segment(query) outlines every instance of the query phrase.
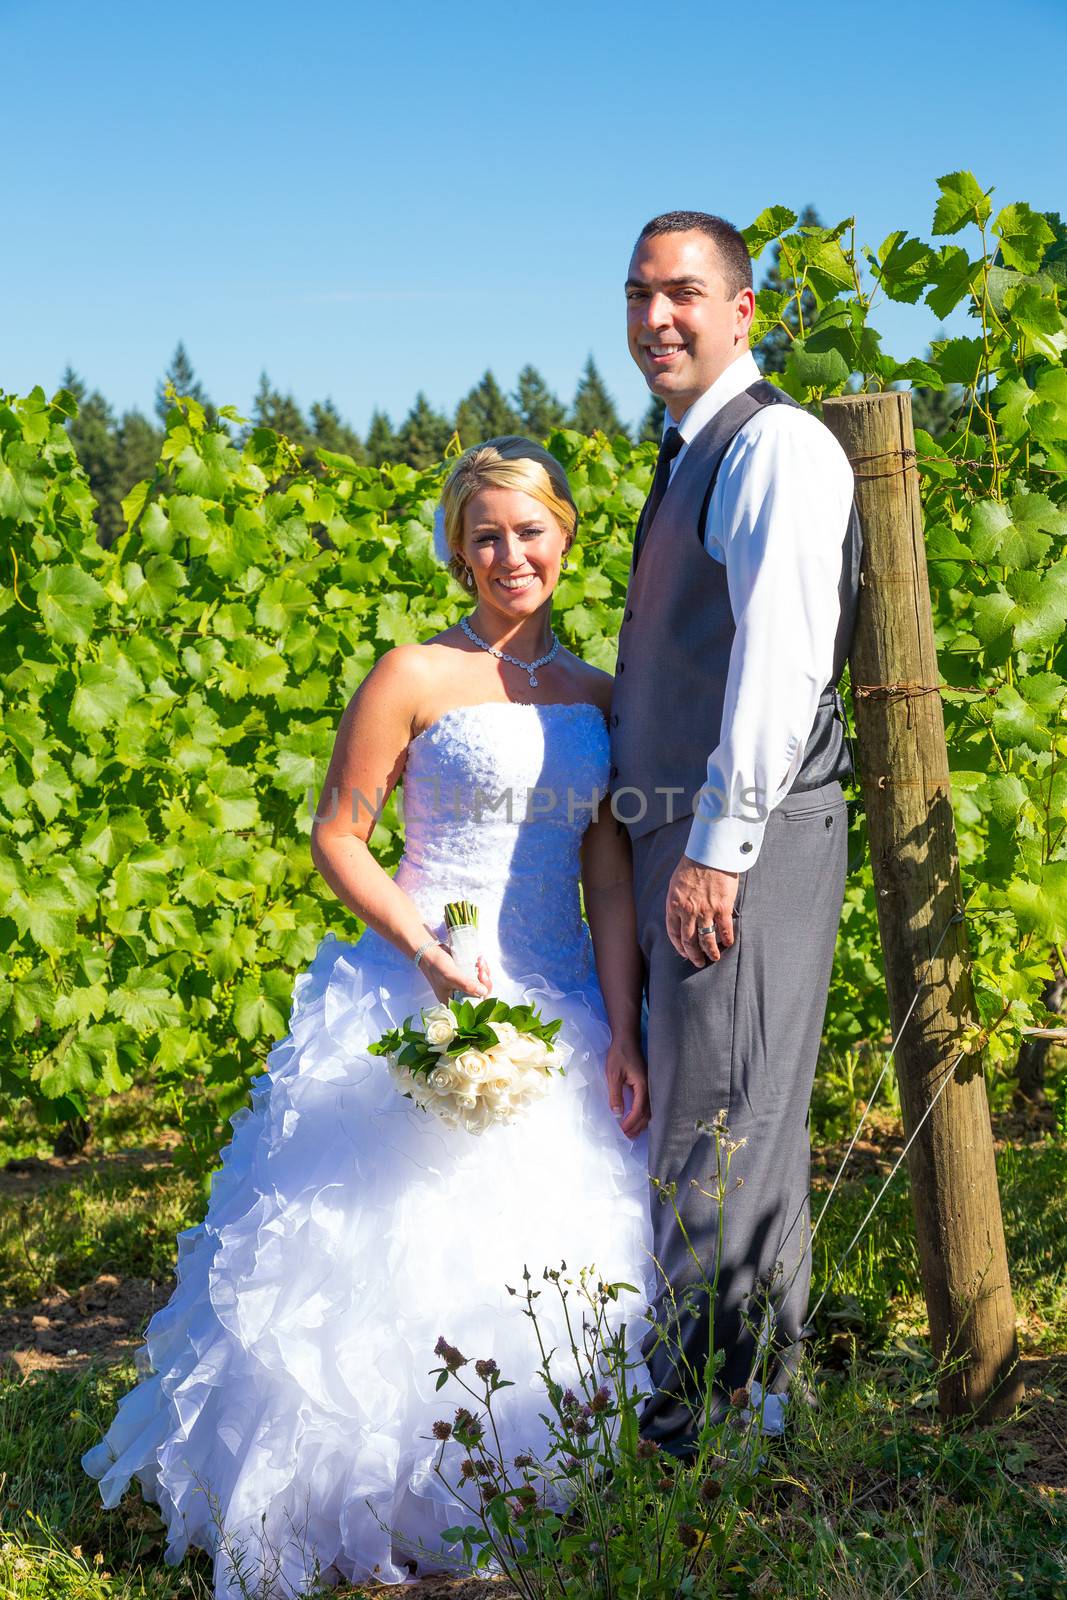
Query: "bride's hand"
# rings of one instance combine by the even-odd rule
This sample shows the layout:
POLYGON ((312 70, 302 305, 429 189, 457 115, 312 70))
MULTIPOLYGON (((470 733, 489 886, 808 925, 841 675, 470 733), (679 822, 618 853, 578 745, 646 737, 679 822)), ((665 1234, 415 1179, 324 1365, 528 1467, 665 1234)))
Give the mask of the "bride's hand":
POLYGON ((605 1062, 605 1072, 611 1109, 620 1119, 619 1127, 629 1138, 634 1139, 647 1127, 650 1119, 650 1110, 646 1064, 639 1045, 635 1043, 613 1040, 608 1049, 605 1062), (624 1116, 624 1089, 629 1089, 632 1103, 624 1116))
POLYGON ((476 999, 485 998, 491 991, 490 969, 483 956, 478 956, 476 966, 476 977, 464 973, 444 946, 439 945, 428 950, 420 963, 420 967, 439 1002, 447 1004, 457 990, 476 999))

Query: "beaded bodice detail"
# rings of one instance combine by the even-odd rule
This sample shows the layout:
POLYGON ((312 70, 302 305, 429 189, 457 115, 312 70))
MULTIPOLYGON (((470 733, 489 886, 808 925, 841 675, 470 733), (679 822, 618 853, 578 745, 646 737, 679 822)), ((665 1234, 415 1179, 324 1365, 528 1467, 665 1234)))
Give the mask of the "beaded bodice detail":
POLYGON ((494 979, 537 972, 569 989, 592 972, 590 939, 579 905, 580 841, 591 820, 593 797, 606 792, 609 769, 609 737, 603 714, 592 702, 533 704, 504 701, 453 707, 409 743, 401 798, 406 842, 395 880, 415 901, 430 927, 442 933, 445 901, 468 898, 479 905, 481 945, 494 979))

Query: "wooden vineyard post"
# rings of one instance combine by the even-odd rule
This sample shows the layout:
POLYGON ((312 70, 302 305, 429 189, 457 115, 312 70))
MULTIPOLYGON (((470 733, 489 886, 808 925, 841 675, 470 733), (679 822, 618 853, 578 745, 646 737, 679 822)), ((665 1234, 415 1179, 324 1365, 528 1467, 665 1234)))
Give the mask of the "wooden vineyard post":
POLYGON ((850 663, 860 779, 864 795, 893 1037, 897 1037, 917 990, 918 1000, 901 1036, 895 1056, 906 1138, 922 1125, 908 1155, 918 1249, 935 1356, 946 1364, 938 1390, 942 1418, 994 1418, 1011 1412, 1024 1395, 990 1121, 980 1054, 965 1055, 930 1111, 960 1051, 964 1030, 978 1025, 965 923, 951 920, 961 901, 959 872, 909 394, 890 392, 827 399, 823 417, 854 465, 856 502, 865 541, 862 583, 850 663))

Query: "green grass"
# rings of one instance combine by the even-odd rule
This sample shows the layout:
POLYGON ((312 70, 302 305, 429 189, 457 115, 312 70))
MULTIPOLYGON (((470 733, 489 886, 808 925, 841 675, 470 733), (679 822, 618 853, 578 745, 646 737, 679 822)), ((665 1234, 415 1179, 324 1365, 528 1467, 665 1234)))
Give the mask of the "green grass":
MULTIPOLYGON (((817 1409, 794 1407, 787 1439, 772 1444, 752 1502, 738 1521, 731 1584, 718 1594, 845 1600, 1022 1595, 1048 1600, 1067 1598, 1067 1491, 1041 1488, 1040 1429, 1028 1435, 1025 1422, 955 1433, 935 1427, 935 1375, 926 1343, 905 1170, 901 1171, 818 1318, 824 1359, 817 1409)), ((0 1600, 211 1600, 211 1563, 197 1551, 175 1569, 163 1564, 164 1530, 157 1513, 132 1490, 115 1512, 101 1510, 96 1484, 80 1470, 79 1455, 98 1439, 135 1374, 131 1360, 118 1365, 0 1380, 0 1600)), ((119 1159, 120 1144, 150 1146, 162 1131, 116 1105, 103 1156, 0 1211, 0 1280, 6 1305, 30 1303, 57 1284, 72 1293, 102 1272, 169 1281, 175 1254, 174 1235, 203 1214, 203 1185, 157 1152, 157 1166, 119 1159)), ((1053 1135, 1003 1149, 998 1157, 1014 1287, 1024 1345, 1033 1355, 1067 1351, 1067 1141, 1053 1135)), ((881 1182, 874 1173, 844 1182, 816 1239, 816 1294, 881 1182)), ((25 1148, 19 1129, 0 1161, 25 1148)))
POLYGON ((162 1161, 151 1170, 137 1165, 101 1165, 67 1181, 55 1182, 30 1199, 13 1199, 0 1214, 0 1305, 20 1305, 41 1297, 53 1285, 72 1292, 104 1272, 165 1282, 171 1275, 176 1254, 175 1235, 200 1219, 203 1207, 199 1183, 162 1161))

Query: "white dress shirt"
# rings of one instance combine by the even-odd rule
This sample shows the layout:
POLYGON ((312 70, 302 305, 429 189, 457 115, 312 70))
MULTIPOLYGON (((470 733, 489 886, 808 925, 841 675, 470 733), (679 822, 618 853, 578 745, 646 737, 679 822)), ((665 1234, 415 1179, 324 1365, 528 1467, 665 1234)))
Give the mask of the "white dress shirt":
MULTIPOLYGON (((731 647, 719 743, 707 757, 707 794, 701 793, 685 852, 693 859, 723 871, 746 871, 757 859, 766 825, 740 797, 753 787, 767 813, 785 796, 802 760, 821 692, 830 682, 840 606, 838 589, 843 544, 853 498, 853 473, 846 455, 830 431, 806 411, 786 404, 765 407, 739 430, 723 459, 708 510, 704 543, 709 556, 725 565, 735 633, 731 647)), ((689 443, 724 405, 763 376, 750 350, 740 354, 674 425, 668 412, 663 427, 677 426, 684 442, 670 469, 676 471, 689 443)))

